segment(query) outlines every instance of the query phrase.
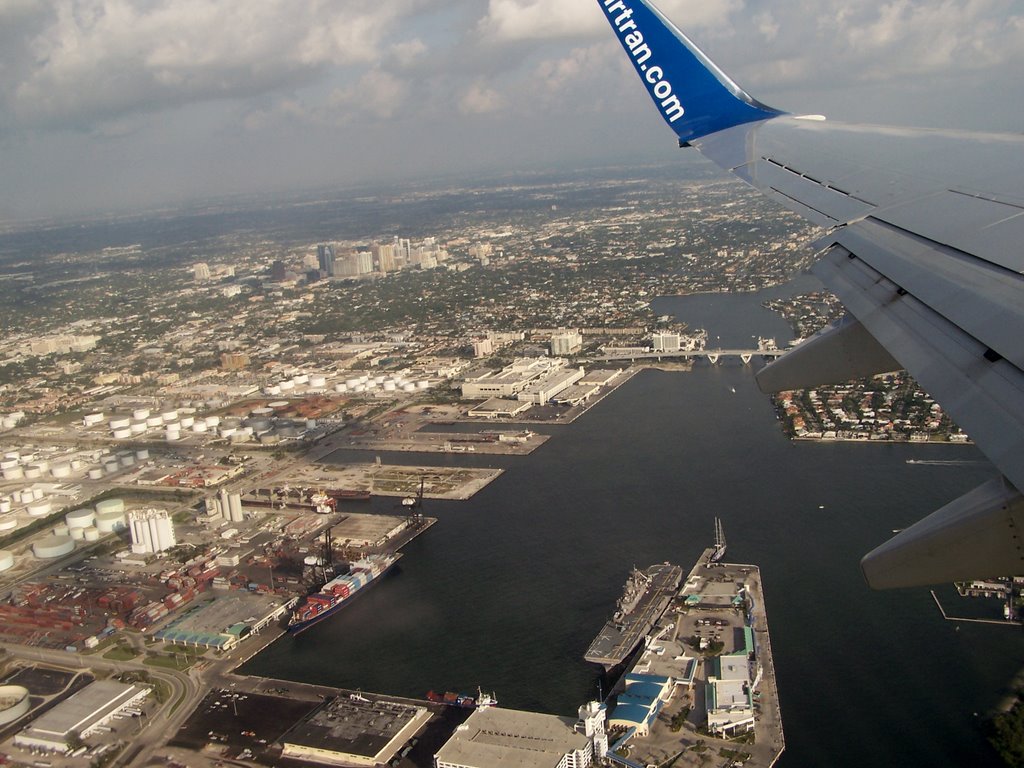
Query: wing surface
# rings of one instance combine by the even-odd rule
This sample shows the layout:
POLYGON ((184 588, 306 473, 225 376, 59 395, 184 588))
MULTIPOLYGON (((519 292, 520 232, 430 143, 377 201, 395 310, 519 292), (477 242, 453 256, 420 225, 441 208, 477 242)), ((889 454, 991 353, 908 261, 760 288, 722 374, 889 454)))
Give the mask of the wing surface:
POLYGON ((867 555, 861 565, 871 586, 905 586, 1024 573, 1024 355, 1024 136, 852 125, 784 114, 755 102, 645 0, 598 0, 635 67, 638 57, 621 30, 624 12, 651 51, 685 114, 670 120, 653 85, 644 70, 636 69, 666 121, 684 146, 695 146, 703 155, 825 230, 815 245, 822 255, 813 270, 852 315, 757 373, 764 391, 813 386, 905 368, 935 397, 1002 474, 1000 479, 958 499, 867 555), (713 100, 704 97, 713 81, 720 85, 713 100))

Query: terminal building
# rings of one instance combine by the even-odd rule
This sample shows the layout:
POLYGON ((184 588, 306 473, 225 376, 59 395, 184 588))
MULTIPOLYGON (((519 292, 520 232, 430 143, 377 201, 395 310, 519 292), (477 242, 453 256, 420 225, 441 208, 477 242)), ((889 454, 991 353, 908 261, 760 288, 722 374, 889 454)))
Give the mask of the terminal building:
POLYGON ((580 708, 579 720, 551 715, 492 707, 477 709, 435 755, 434 768, 494 768, 498 766, 514 766, 518 768, 586 768, 593 764, 595 757, 602 759, 608 750, 604 707, 595 701, 580 708))
POLYGON ((557 358, 519 358, 499 372, 491 370, 476 370, 465 375, 462 384, 462 396, 467 399, 512 399, 536 405, 543 405, 584 377, 585 373, 582 368, 567 368, 565 360, 557 358))
POLYGON ((127 708, 142 702, 151 693, 148 687, 126 684, 109 679, 94 682, 57 705, 35 720, 30 726, 14 737, 14 743, 17 747, 63 753, 68 752, 73 733, 84 739, 100 731, 117 715, 127 708))
POLYGON ((717 657, 712 660, 712 668, 705 691, 708 731, 714 735, 733 736, 753 730, 755 726, 753 692, 760 680, 752 678, 754 651, 753 631, 748 627, 743 627, 743 646, 737 649, 734 653, 717 657))

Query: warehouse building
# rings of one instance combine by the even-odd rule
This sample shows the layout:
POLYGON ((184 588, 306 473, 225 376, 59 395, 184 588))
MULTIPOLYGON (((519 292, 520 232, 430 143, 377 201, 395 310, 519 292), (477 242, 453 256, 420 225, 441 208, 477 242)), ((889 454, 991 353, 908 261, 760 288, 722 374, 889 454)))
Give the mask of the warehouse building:
POLYGON ((283 745, 282 757, 316 762, 331 765, 356 766, 373 766, 386 763, 415 735, 430 718, 430 712, 425 708, 383 700, 372 701, 356 693, 347 698, 341 697, 327 703, 295 726, 280 738, 283 745))
POLYGON ((14 743, 18 747, 64 753, 69 750, 69 740, 73 733, 84 739, 100 731, 113 717, 129 707, 142 702, 150 694, 150 689, 143 686, 126 684, 111 680, 101 680, 93 683, 60 703, 37 719, 27 728, 15 736, 14 743))
MULTIPOLYGON (((494 768, 498 766, 514 766, 518 768, 586 768, 592 764, 594 752, 593 740, 597 735, 597 729, 587 727, 588 723, 551 715, 492 707, 476 710, 435 755, 435 768, 494 768)), ((603 723, 603 708, 599 708, 600 722, 600 736, 604 738, 603 723)))

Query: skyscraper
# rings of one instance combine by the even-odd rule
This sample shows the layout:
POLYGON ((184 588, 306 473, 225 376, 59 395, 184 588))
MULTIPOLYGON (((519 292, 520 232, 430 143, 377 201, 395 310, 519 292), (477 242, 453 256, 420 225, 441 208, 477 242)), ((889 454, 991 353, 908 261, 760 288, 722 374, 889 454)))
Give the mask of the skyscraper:
POLYGON ((333 246, 329 244, 319 244, 317 247, 317 255, 319 268, 325 275, 330 277, 335 275, 335 255, 333 246))

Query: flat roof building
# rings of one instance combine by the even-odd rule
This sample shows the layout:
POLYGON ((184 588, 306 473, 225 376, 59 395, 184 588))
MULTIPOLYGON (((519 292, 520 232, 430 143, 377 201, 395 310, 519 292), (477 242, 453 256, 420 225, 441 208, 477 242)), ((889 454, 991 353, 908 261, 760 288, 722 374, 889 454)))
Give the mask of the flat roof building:
POLYGON ((35 720, 30 726, 14 737, 14 744, 19 747, 65 753, 69 748, 68 739, 73 732, 83 739, 91 735, 122 710, 145 699, 151 690, 146 687, 121 683, 114 680, 101 680, 93 683, 60 703, 35 720))
POLYGON ((434 768, 585 768, 592 764, 593 744, 589 738, 576 730, 576 721, 565 717, 493 707, 488 707, 474 712, 435 755, 434 768))

